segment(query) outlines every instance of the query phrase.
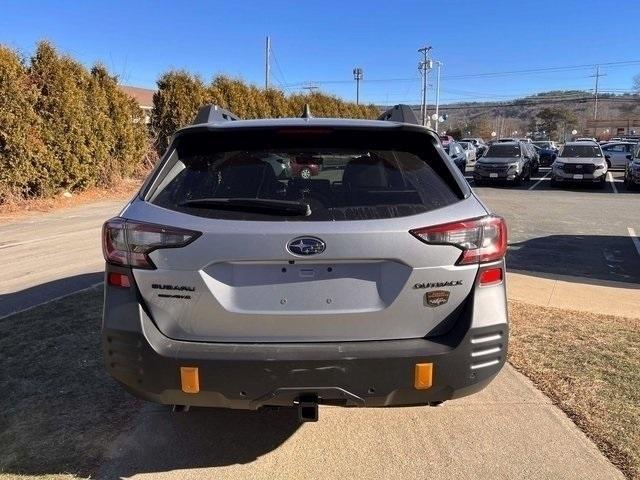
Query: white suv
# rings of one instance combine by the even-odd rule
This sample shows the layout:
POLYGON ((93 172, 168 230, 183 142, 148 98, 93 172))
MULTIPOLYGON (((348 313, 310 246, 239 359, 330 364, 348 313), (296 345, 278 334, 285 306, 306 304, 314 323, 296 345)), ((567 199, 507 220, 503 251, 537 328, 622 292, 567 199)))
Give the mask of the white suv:
POLYGON ((568 182, 576 182, 596 184, 600 188, 604 188, 608 166, 604 155, 600 146, 596 143, 584 141, 566 143, 552 165, 551 185, 556 187, 559 183, 568 182))

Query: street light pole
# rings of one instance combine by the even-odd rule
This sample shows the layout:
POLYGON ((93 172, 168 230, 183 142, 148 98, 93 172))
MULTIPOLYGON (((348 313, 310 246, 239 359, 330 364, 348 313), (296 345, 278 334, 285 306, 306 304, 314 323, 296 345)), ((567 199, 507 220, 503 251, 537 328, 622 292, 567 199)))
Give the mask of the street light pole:
POLYGON ((354 80, 356 81, 356 104, 359 105, 359 86, 360 82, 363 78, 363 69, 359 67, 357 67, 353 69, 354 80))
POLYGON ((270 37, 268 36, 266 37, 265 54, 265 89, 269 89, 270 71, 270 64, 271 44, 270 37))
POLYGON ((435 128, 436 132, 438 132, 439 124, 439 108, 440 86, 440 78, 441 68, 443 64, 439 61, 436 61, 437 67, 437 79, 436 100, 436 104, 435 115, 436 113, 435 128))

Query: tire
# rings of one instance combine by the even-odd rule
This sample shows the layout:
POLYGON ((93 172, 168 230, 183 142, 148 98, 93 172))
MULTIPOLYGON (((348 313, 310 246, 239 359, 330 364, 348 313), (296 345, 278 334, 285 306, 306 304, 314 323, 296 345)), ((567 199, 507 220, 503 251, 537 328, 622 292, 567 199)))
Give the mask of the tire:
POLYGON ((551 177, 550 183, 550 187, 552 188, 556 188, 558 187, 558 183, 556 179, 553 177, 551 177))
POLYGON ((597 183, 597 187, 599 190, 603 190, 604 189, 607 182, 606 181, 606 176, 607 175, 603 176, 603 180, 597 183))
POLYGON ((523 174, 520 174, 514 181, 514 185, 517 186, 521 186, 523 182, 523 174))
POLYGON ((629 179, 626 179, 625 184, 626 189, 629 191, 634 191, 638 189, 638 185, 634 183, 629 179))
POLYGON ((300 177, 306 180, 310 179, 312 175, 312 173, 310 169, 308 168, 303 168, 300 172, 300 177))

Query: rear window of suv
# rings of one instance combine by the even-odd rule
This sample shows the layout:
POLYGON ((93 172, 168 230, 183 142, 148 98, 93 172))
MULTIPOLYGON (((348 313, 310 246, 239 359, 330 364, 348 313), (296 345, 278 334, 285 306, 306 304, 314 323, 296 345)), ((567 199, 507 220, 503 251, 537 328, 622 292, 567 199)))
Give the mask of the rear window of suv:
POLYGON ((252 132, 239 130, 220 133, 190 133, 180 137, 146 196, 147 201, 165 208, 208 218, 241 220, 331 221, 391 218, 418 214, 455 203, 461 198, 451 174, 427 136, 414 134, 404 137, 398 133, 312 131, 252 132))
POLYGON ((503 158, 512 157, 520 157, 520 146, 513 144, 494 144, 490 146, 488 151, 485 157, 489 158, 494 157, 503 158))

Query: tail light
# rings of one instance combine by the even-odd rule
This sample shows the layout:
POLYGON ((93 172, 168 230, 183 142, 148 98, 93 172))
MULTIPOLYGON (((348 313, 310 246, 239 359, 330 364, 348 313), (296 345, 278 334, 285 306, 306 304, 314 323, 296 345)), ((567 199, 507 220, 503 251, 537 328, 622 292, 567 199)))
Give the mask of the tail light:
POLYGON ((504 219, 494 215, 480 218, 423 228, 409 231, 411 234, 425 243, 437 245, 451 245, 463 250, 457 262, 458 265, 492 262, 503 258, 507 248, 507 231, 504 219))
POLYGON ((148 269, 156 269, 148 254, 157 249, 185 247, 199 236, 200 232, 118 218, 114 218, 104 223, 102 238, 103 254, 106 261, 113 264, 148 269))

